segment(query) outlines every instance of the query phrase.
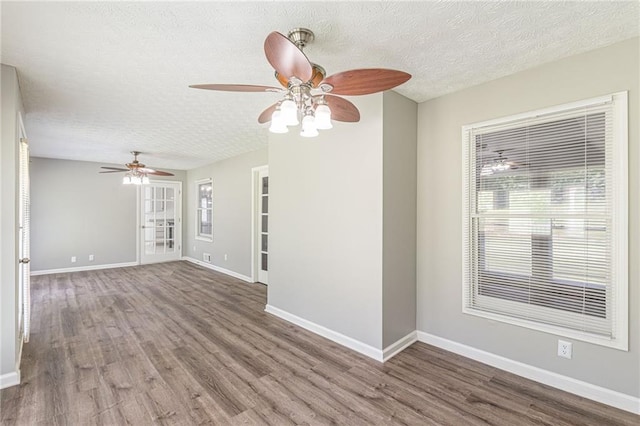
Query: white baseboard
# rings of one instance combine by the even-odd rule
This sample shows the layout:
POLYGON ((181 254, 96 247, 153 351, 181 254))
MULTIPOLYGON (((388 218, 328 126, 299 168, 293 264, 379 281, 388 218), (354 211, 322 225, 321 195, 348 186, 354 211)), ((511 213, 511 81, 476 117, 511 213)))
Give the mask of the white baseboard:
POLYGON ((347 336, 287 312, 271 305, 267 305, 264 310, 269 313, 294 324, 335 342, 341 345, 360 353, 373 359, 382 362, 383 360, 383 352, 369 345, 347 336))
POLYGON ((415 331, 413 331, 397 341, 391 344, 382 350, 377 349, 372 346, 338 332, 295 315, 271 305, 267 305, 264 310, 269 313, 289 322, 330 340, 359 353, 380 362, 386 362, 417 341, 418 337, 415 331))
POLYGON ((417 333, 416 331, 413 331, 408 334, 402 338, 390 345, 383 349, 383 362, 387 361, 414 343, 418 340, 417 333))
POLYGON ((381 350, 335 331, 307 320, 275 307, 271 305, 266 305, 265 311, 280 318, 292 323, 364 355, 380 362, 385 362, 387 361, 418 340, 416 331, 411 332, 402 338, 381 350))
POLYGON ((107 269, 127 267, 133 266, 137 266, 139 264, 136 262, 124 262, 126 263, 107 264, 97 265, 83 266, 67 268, 54 269, 35 271, 31 271, 31 275, 33 276, 60 273, 76 272, 85 271, 107 269))
POLYGON ((0 375, 0 389, 2 389, 20 384, 20 370, 17 370, 17 371, 0 375))
POLYGON ((207 268, 233 277, 250 283, 254 282, 250 277, 238 273, 215 265, 192 258, 187 256, 183 256, 182 260, 188 261, 190 262, 207 268))
POLYGON ((497 368, 555 388, 636 414, 640 414, 640 398, 635 397, 552 372, 487 352, 424 332, 417 331, 417 340, 463 356, 497 368))

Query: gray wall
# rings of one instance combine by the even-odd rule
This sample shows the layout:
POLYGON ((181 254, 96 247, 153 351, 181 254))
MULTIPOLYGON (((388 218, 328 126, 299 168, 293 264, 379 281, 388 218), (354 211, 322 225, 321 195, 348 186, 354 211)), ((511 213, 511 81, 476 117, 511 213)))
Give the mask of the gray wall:
POLYGON ((259 150, 201 167, 187 172, 187 183, 185 189, 186 234, 182 237, 185 244, 183 255, 202 261, 204 252, 211 254, 211 264, 247 276, 251 277, 251 201, 252 193, 251 168, 268 164, 267 148, 259 150), (213 194, 213 242, 195 240, 196 198, 196 181, 205 178, 212 178, 213 194), (227 253, 227 261, 223 258, 227 253))
POLYGON ((19 130, 17 126, 18 112, 24 113, 16 71, 13 67, 1 65, 1 118, 0 173, 0 285, 0 375, 14 373, 19 370, 19 353, 21 346, 21 338, 19 334, 18 307, 19 300, 18 259, 18 242, 17 233, 19 228, 18 213, 18 192, 19 130))
POLYGON ((418 329, 457 342, 527 364, 635 396, 640 396, 640 264, 640 216, 639 75, 639 44, 637 38, 601 49, 568 58, 420 104, 418 111, 418 254, 417 280, 418 302, 418 329), (629 251, 630 351, 625 352, 574 340, 572 361, 556 357, 557 336, 461 314, 462 270, 461 243, 462 239, 461 132, 462 125, 629 89, 629 251))
POLYGON ((417 103, 392 91, 388 91, 383 94, 383 286, 383 347, 390 345, 415 330, 416 322, 416 185, 417 103))
POLYGON ((270 208, 270 264, 268 294, 268 304, 377 348, 382 347, 382 98, 382 94, 350 98, 360 110, 362 118, 360 124, 334 123, 334 129, 323 131, 317 138, 301 138, 295 129, 284 135, 269 134, 270 208))
MULTIPOLYGON (((99 174, 101 163, 41 158, 31 158, 31 246, 32 271, 114 264, 136 261, 136 212, 137 204, 136 185, 122 185, 122 174, 99 174), (94 261, 89 261, 89 254, 95 255, 94 261), (71 256, 76 256, 77 262, 71 263, 71 256)), ((174 177, 162 177, 162 180, 184 180, 186 172, 172 170, 174 177)))

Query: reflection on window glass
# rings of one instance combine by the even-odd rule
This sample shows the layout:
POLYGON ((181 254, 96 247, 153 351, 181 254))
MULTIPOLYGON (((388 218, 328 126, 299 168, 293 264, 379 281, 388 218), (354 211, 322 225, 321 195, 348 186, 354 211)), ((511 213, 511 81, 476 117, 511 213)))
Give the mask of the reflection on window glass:
POLYGON ((607 281, 607 248, 609 244, 607 239, 606 226, 604 221, 576 219, 555 219, 553 223, 553 249, 552 253, 553 263, 553 278, 559 280, 578 283, 584 283, 588 285, 605 285, 607 281))
POLYGON ((583 219, 552 219, 551 216, 561 214, 605 214, 605 186, 604 171, 601 167, 587 170, 559 170, 539 174, 535 179, 530 176, 493 176, 482 180, 483 190, 477 192, 476 201, 478 213, 489 214, 508 213, 510 217, 501 218, 489 217, 478 220, 478 231, 480 238, 480 253, 484 262, 483 269, 489 271, 527 276, 532 276, 534 236, 547 239, 551 251, 536 254, 540 257, 539 262, 547 263, 554 279, 570 282, 605 285, 607 258, 606 223, 588 222, 583 219))
POLYGON ((531 220, 527 219, 499 218, 480 219, 478 232, 481 237, 481 260, 484 270, 494 272, 531 276, 532 272, 531 246, 532 232, 531 220))

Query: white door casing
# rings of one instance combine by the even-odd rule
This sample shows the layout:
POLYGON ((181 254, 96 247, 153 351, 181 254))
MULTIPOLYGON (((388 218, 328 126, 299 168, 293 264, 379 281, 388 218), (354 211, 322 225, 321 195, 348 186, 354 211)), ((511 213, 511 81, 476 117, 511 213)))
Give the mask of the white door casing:
POLYGON ((252 231, 252 278, 254 282, 259 282, 264 284, 268 284, 268 266, 269 260, 268 251, 269 191, 269 179, 268 166, 260 166, 252 169, 252 192, 253 196, 252 231))

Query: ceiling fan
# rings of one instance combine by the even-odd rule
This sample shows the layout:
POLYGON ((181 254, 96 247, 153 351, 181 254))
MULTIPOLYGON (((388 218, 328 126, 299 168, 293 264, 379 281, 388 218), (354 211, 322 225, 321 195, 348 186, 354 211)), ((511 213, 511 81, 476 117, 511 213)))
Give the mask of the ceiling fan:
POLYGON ((123 179, 123 184, 149 184, 149 179, 148 175, 163 176, 174 176, 173 173, 147 168, 145 164, 139 162, 137 158, 140 153, 141 152, 135 151, 130 152, 134 155, 134 160, 130 163, 125 164, 126 168, 121 168, 105 166, 100 167, 105 171, 101 171, 98 173, 113 173, 126 172, 126 173, 123 179))
POLYGON ((391 89, 409 80, 412 75, 401 71, 380 68, 347 70, 327 77, 323 67, 309 61, 303 50, 306 45, 314 40, 314 32, 305 28, 296 28, 288 32, 288 37, 276 31, 270 33, 265 40, 264 47, 267 60, 275 70, 275 77, 282 87, 236 84, 204 84, 188 86, 194 88, 221 91, 244 92, 275 92, 283 95, 283 99, 264 110, 258 118, 259 123, 271 122, 270 132, 279 133, 287 133, 288 127, 298 125, 301 118, 302 124, 301 135, 307 137, 318 136, 318 129, 332 129, 331 119, 344 122, 359 122, 360 114, 355 104, 337 95, 366 95, 391 89))

